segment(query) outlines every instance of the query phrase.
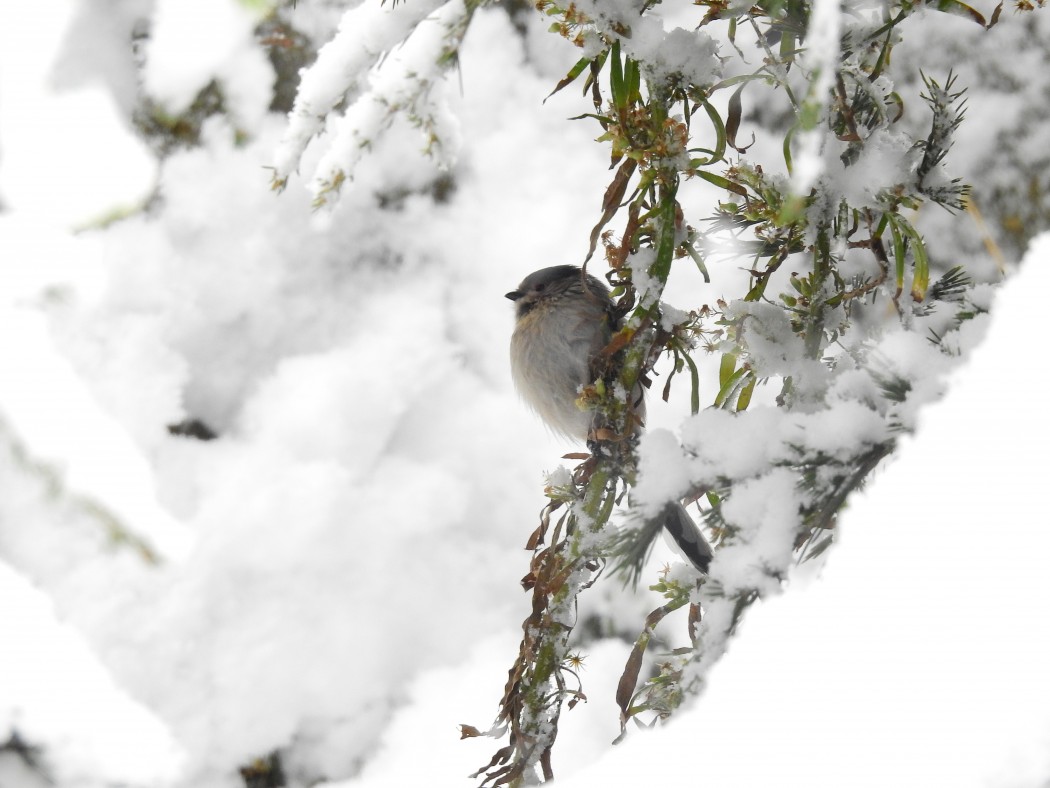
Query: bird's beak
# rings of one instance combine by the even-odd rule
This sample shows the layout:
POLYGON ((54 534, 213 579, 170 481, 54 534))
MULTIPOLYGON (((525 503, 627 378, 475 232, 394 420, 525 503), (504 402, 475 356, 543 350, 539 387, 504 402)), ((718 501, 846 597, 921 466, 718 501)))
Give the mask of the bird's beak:
POLYGON ((523 297, 524 293, 520 291, 515 290, 507 293, 505 295, 506 298, 511 300, 516 301, 523 297))

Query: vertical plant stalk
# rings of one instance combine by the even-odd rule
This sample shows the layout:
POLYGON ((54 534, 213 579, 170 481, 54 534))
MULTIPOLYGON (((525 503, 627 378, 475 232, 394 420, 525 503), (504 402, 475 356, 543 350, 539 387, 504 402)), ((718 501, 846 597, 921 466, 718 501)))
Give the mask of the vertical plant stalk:
MULTIPOLYGON (((605 567, 611 545, 610 520, 616 504, 633 479, 634 458, 633 415, 629 396, 626 401, 615 392, 633 392, 654 361, 654 333, 641 329, 659 321, 659 301, 674 253, 677 175, 671 174, 670 184, 661 188, 661 201, 654 211, 657 217, 657 256, 646 272, 650 288, 610 347, 627 347, 611 355, 608 370, 595 387, 598 397, 596 423, 608 426, 596 428, 591 454, 575 471, 572 489, 547 506, 530 544, 535 548, 529 573, 523 582, 532 591, 532 611, 522 625, 523 635, 517 658, 511 667, 496 722, 484 735, 497 737, 508 734, 508 742, 475 776, 485 775, 482 785, 519 787, 536 781, 537 769, 545 782, 554 778, 551 756, 563 707, 585 698, 572 669, 569 639, 574 628, 579 595, 595 582, 605 567), (552 531, 550 547, 540 547, 549 529, 550 514, 567 503, 568 508, 552 531)), ((470 726, 461 726, 464 737, 484 734, 470 726)), ((624 298, 634 301, 632 290, 624 298)))

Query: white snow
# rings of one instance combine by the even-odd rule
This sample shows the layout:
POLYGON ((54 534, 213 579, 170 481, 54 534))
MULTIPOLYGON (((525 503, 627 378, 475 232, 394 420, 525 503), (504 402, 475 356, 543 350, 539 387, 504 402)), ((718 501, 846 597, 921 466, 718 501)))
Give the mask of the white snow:
MULTIPOLYGON (((34 215, 52 225, 82 225, 140 207, 154 185, 156 164, 144 143, 132 133, 128 119, 119 115, 117 102, 97 80, 90 80, 73 90, 57 91, 51 88, 53 63, 74 8, 58 0, 41 0, 19 9, 19 13, 5 13, 0 28, 0 50, 5 58, 0 73, 0 95, 3 103, 0 115, 0 137, 4 142, 0 155, 0 200, 4 206, 34 215)), ((26 257, 10 259, 20 252, 17 246, 4 250, 3 258, 26 265, 26 257)))
POLYGON ((1050 538, 1041 501, 1050 418, 1041 406, 1011 407, 1001 399, 1001 383, 1025 365, 1033 391, 1050 385, 1047 369, 1026 364, 1032 346, 1017 339, 1040 334, 1040 318, 1034 302, 1050 283, 1050 236, 1042 236, 1015 278, 1004 286, 988 336, 968 365, 955 373, 945 399, 923 411, 918 432, 841 517, 841 540, 818 578, 757 606, 748 616, 726 657, 713 669, 705 696, 665 728, 646 734, 638 732, 579 777, 560 781, 564 786, 623 785, 679 781, 684 773, 697 773, 711 785, 904 786, 1031 786, 1044 784, 1050 770, 1050 642, 1043 608, 1050 592, 1050 576, 1042 569, 1050 538))
POLYGON ((735 540, 716 552, 712 561, 711 576, 718 578, 728 578, 721 584, 727 595, 753 588, 766 593, 773 591, 778 583, 768 573, 779 574, 781 568, 790 561, 793 549, 794 531, 798 510, 804 496, 797 486, 795 474, 787 468, 775 468, 761 476, 741 482, 734 490, 732 497, 724 503, 722 509, 725 517, 739 532, 735 540))
POLYGON ((713 84, 721 76, 721 66, 715 41, 706 32, 689 30, 678 27, 666 32, 660 21, 653 17, 643 17, 633 23, 631 36, 623 41, 623 50, 644 65, 646 75, 656 83, 676 84, 682 82, 700 85, 713 84))
POLYGON ((146 46, 143 80, 146 91, 157 100, 170 116, 175 117, 188 110, 198 93, 214 80, 218 81, 224 99, 234 117, 247 128, 253 128, 261 121, 269 106, 274 76, 273 69, 262 50, 255 43, 254 28, 261 18, 259 4, 229 0, 157 0, 153 13, 151 31, 146 46))
MULTIPOLYGON (((0 561, 0 660, 0 739, 6 741, 15 729, 22 741, 45 749, 41 759, 59 785, 99 788, 116 784, 167 785, 178 775, 184 757, 177 743, 155 715, 120 689, 78 632, 57 620, 51 601, 4 562, 0 561)), ((0 783, 6 785, 14 770, 0 760, 0 783)))
MULTIPOLYGON (((9 297, 0 302, 0 357, 4 358, 4 384, 0 389, 0 415, 15 426, 32 457, 59 470, 71 492, 95 499, 129 529, 137 533, 161 559, 183 559, 190 547, 190 536, 186 528, 156 503, 153 473, 140 449, 110 415, 99 407, 82 379, 58 352, 48 330, 47 319, 28 298, 29 280, 36 279, 35 287, 45 287, 61 274, 68 260, 45 261, 54 271, 26 273, 22 259, 13 256, 0 264, 0 291, 9 297)), ((55 252, 81 254, 89 249, 58 245, 46 245, 55 252)), ((71 272, 73 281, 84 276, 82 271, 71 272)), ((16 229, 10 228, 8 238, 18 238, 16 229)))
MULTIPOLYGON (((503 10, 479 10, 461 56, 461 73, 431 96, 452 111, 462 143, 443 202, 421 193, 438 175, 410 123, 396 119, 373 144, 324 222, 316 219, 307 189, 268 190, 275 149, 287 175, 300 163, 307 186, 333 138, 321 116, 372 87, 381 51, 399 69, 397 43, 439 2, 364 3, 348 12, 337 37, 309 72, 291 120, 264 112, 273 73, 251 31, 258 16, 244 3, 223 0, 205 14, 197 3, 157 2, 145 86, 173 112, 214 78, 226 89, 233 117, 209 119, 198 147, 175 151, 159 165, 128 131, 129 88, 141 74, 113 75, 122 61, 106 56, 106 78, 52 82, 50 66, 70 34, 71 5, 43 0, 0 12, 0 458, 0 746, 12 730, 42 749, 59 788, 120 784, 135 788, 229 788, 244 785, 237 768, 280 749, 290 786, 462 785, 501 743, 458 740, 457 724, 490 724, 530 605, 520 586, 546 483, 567 483, 559 456, 579 449, 549 437, 513 395, 506 355, 513 311, 502 295, 532 269, 581 259, 610 173, 593 124, 564 120, 589 108, 573 88, 540 103, 581 53, 543 43, 543 19, 531 21, 528 50, 549 59, 531 65, 503 10), (157 183, 159 198, 149 212, 82 233, 70 228, 139 204, 157 183), (156 566, 100 526, 102 513, 161 553, 156 566), (168 426, 193 416, 219 433, 209 442, 168 434, 168 426), (69 113, 91 121, 72 134, 69 113)), ((872 341, 890 370, 920 376, 914 402, 944 401, 891 414, 920 431, 841 517, 841 543, 748 615, 701 697, 671 724, 609 748, 620 727, 612 695, 629 647, 616 637, 586 644, 582 677, 589 702, 564 713, 553 765, 565 786, 703 782, 715 785, 1034 785, 1050 776, 1044 557, 1050 548, 1040 495, 1047 468, 1039 296, 1046 291, 1050 240, 1043 240, 987 318, 976 318, 948 341, 966 351, 991 327, 972 364, 944 379, 954 362, 925 339, 887 331, 872 341)), ((884 439, 887 411, 870 376, 843 353, 834 372, 814 361, 806 375, 816 407, 787 414, 756 399, 745 414, 706 409, 692 419, 680 384, 666 407, 651 393, 637 501, 651 507, 683 493, 696 479, 729 472, 750 492, 725 503, 751 541, 716 557, 720 574, 778 591, 764 567, 790 564, 785 525, 802 494, 769 463, 789 460, 792 442, 844 458, 848 448, 884 439)), ((660 598, 603 579, 583 597, 579 615, 607 632, 635 635, 660 598)), ((776 342, 786 329, 773 312, 737 304, 764 375, 797 374, 805 354, 776 342)), ((738 295, 744 275, 731 264, 712 267, 709 287, 688 260, 676 262, 666 299, 686 309, 738 295)), ((658 48, 667 36, 696 43, 697 61, 667 52, 666 69, 715 68, 703 38, 655 16, 628 46, 658 48)), ((304 30, 324 29, 335 13, 327 3, 298 0, 304 30)), ((0 755, 0 785, 34 779, 9 751, 0 755)), ((683 189, 683 207, 706 215, 718 193, 683 189)), ((144 6, 93 4, 126 28, 144 6)), ((712 398, 717 358, 700 357, 703 404, 712 398)), ((954 154, 976 162, 988 137, 973 133, 954 154)), ((602 7, 628 19, 638 3, 625 0, 602 7)), ((683 644, 684 626, 669 620, 668 647, 683 644)), ((659 546, 648 579, 670 554, 659 546)), ((942 330, 937 313, 914 324, 942 330)))
MULTIPOLYGON (((843 15, 840 0, 816 0, 813 4, 804 42, 805 49, 801 57, 801 65, 813 77, 807 102, 818 108, 817 116, 823 116, 830 102, 829 94, 834 83, 840 55, 840 39, 843 15)), ((798 152, 793 156, 792 193, 796 195, 806 195, 824 172, 823 149, 827 135, 822 124, 818 124, 813 128, 803 128, 797 140, 798 152)))

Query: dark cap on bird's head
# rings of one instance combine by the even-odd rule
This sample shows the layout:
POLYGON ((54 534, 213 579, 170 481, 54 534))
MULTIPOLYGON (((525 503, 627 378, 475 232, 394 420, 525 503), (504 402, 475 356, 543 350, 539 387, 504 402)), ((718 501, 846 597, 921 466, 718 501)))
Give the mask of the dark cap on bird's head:
POLYGON ((587 290, 604 299, 608 299, 608 291, 605 285, 596 277, 583 273, 581 267, 570 265, 559 265, 538 270, 530 274, 521 282, 516 290, 506 293, 505 297, 515 302, 517 306, 517 317, 521 317, 530 311, 540 300, 552 298, 573 290, 579 293, 583 293, 585 285, 587 290))

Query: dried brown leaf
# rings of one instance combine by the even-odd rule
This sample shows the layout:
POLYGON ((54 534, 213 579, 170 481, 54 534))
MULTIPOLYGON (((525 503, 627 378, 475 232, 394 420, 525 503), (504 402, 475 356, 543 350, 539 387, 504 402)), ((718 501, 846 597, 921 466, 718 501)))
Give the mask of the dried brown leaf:
POLYGON ((615 697, 616 702, 621 712, 621 729, 626 726, 629 716, 628 711, 637 685, 645 651, 649 638, 645 636, 637 641, 633 647, 617 686, 615 697))
POLYGON ((622 202, 629 183, 637 167, 637 162, 633 159, 628 158, 620 165, 613 180, 607 188, 603 198, 602 208, 603 212, 602 216, 591 232, 589 248, 586 258, 588 261, 592 257, 603 229, 616 214, 622 202))
POLYGON ((489 763, 470 775, 471 779, 477 777, 498 764, 504 763, 510 758, 513 753, 513 747, 509 745, 499 749, 493 756, 489 763))

